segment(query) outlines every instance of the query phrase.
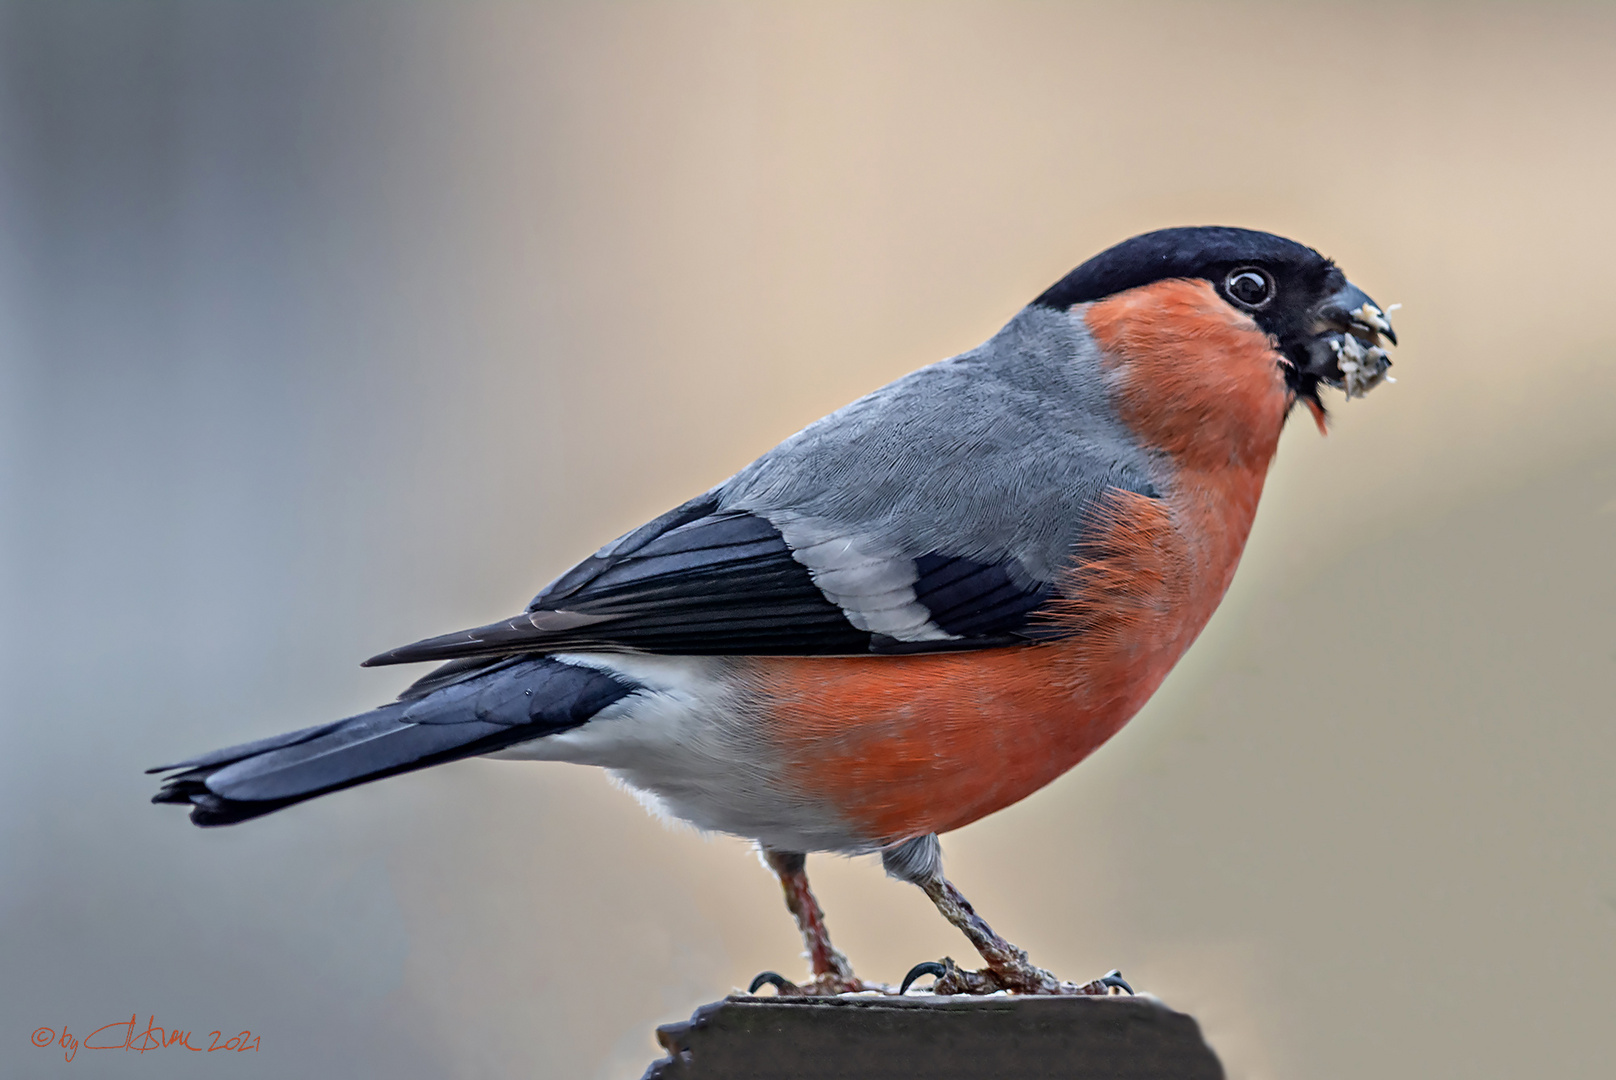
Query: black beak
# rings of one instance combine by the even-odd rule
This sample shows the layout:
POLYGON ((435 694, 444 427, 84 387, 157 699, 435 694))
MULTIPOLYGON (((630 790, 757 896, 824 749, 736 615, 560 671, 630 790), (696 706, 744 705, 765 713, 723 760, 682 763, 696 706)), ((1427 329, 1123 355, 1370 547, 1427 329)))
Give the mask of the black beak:
POLYGON ((1360 396, 1386 379, 1391 362, 1382 340, 1395 346, 1397 339, 1386 312, 1358 287, 1348 282, 1319 305, 1315 313, 1314 335, 1308 344, 1308 362, 1303 370, 1317 380, 1343 390, 1348 398, 1360 396))
POLYGON ((1358 287, 1349 282, 1331 296, 1321 305, 1317 314, 1325 329, 1332 328, 1365 338, 1367 344, 1378 345, 1380 335, 1395 346, 1398 340, 1386 312, 1358 287))

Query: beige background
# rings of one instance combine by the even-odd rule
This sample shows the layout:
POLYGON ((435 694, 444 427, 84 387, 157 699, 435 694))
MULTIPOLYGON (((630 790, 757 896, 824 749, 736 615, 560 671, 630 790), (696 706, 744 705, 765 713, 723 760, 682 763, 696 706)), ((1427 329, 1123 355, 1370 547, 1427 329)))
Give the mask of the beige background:
MULTIPOLYGON (((1160 225, 1215 222, 1267 228, 1321 247, 1382 303, 1402 302, 1396 385, 1337 410, 1328 440, 1301 416, 1286 437, 1240 577, 1204 638, 1137 720, 1087 764, 1024 803, 944 839, 951 873, 1001 930, 1069 978, 1117 968, 1201 1021, 1235 1077, 1606 1077, 1616 1071, 1616 723, 1616 340, 1610 321, 1616 227, 1616 11, 1605 5, 797 4, 469 5, 10 3, 0 6, 0 679, 0 1071, 17 1076, 637 1077, 654 1053, 649 1031, 769 966, 795 971, 797 944, 774 885, 741 842, 662 827, 597 773, 562 766, 468 762, 342 794, 239 828, 203 833, 147 799, 147 764, 368 707, 410 676, 354 666, 378 649, 505 614, 595 545, 708 486, 807 421, 912 368, 973 346, 1069 267, 1118 239, 1160 225), (84 1033, 136 1010, 164 1025, 261 1031, 257 1055, 80 1054, 71 1067, 27 1040, 39 1025, 84 1033)), ((885 880, 871 861, 811 861, 839 942, 872 978, 966 947, 912 889, 885 880)))

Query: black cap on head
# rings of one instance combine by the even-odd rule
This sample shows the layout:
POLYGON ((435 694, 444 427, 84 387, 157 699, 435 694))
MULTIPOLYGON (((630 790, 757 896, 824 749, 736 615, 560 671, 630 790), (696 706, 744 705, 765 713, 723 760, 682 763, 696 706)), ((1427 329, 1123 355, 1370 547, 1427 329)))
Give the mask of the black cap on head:
POLYGON ((1310 247, 1270 233, 1233 227, 1205 226, 1168 228, 1126 239, 1082 264, 1032 302, 1036 305, 1064 309, 1076 304, 1098 300, 1132 288, 1174 278, 1203 278, 1221 286, 1231 269, 1253 264, 1277 273, 1279 287, 1302 286, 1300 291, 1316 297, 1332 273, 1339 275, 1331 261, 1310 247))

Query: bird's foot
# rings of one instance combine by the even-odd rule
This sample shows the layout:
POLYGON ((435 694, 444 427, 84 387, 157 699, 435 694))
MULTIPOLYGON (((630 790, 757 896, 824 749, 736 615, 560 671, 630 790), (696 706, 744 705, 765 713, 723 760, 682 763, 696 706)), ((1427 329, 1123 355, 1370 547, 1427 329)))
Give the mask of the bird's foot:
POLYGON ((1117 970, 1085 984, 1077 984, 1060 980, 1051 973, 1032 964, 1021 954, 977 971, 962 970, 951 958, 919 964, 905 976, 898 993, 904 994, 916 980, 926 975, 935 977, 929 992, 939 995, 983 995, 1006 991, 1019 994, 1104 996, 1119 990, 1132 994, 1132 989, 1117 970))
POLYGON ((756 976, 748 987, 748 993, 755 995, 765 985, 775 986, 777 996, 833 996, 846 993, 855 993, 873 989, 882 989, 848 974, 844 975, 836 972, 822 972, 803 984, 794 983, 773 971, 765 971, 756 976))

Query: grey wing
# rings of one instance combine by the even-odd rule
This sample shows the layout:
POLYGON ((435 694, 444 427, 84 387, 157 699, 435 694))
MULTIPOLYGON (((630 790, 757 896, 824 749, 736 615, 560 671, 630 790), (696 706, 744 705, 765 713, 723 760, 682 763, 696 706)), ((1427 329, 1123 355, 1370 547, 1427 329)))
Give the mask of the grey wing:
POLYGON ((978 350, 918 371, 811 425, 714 490, 609 544, 542 591, 521 616, 421 642, 374 657, 369 664, 595 649, 714 655, 822 655, 971 649, 1035 640, 1054 632, 1039 616, 1076 549, 1098 499, 1113 487, 1153 496, 1148 459, 1114 417, 1088 339, 1071 332, 1065 314, 1030 308, 978 350))

